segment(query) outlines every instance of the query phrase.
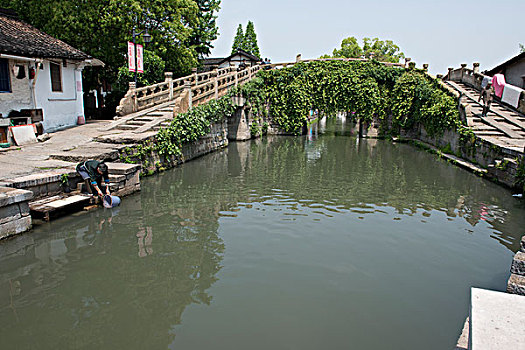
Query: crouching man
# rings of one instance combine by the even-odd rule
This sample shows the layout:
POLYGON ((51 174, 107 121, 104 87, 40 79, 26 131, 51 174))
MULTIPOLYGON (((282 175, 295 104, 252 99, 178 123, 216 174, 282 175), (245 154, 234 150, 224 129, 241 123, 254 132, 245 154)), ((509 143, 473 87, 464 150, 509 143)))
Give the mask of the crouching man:
POLYGON ((88 191, 90 195, 94 195, 93 188, 98 195, 103 198, 104 194, 100 188, 105 187, 105 194, 110 195, 109 183, 110 183, 108 172, 108 168, 106 164, 102 162, 95 160, 88 160, 80 163, 76 166, 76 170, 81 176, 85 182, 88 191))

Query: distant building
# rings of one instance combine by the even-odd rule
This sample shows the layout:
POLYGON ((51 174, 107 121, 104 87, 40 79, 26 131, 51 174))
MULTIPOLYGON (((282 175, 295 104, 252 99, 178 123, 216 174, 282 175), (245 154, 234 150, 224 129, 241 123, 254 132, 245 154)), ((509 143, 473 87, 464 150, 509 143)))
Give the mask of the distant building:
POLYGON ((23 116, 31 116, 30 122, 41 122, 45 132, 52 132, 69 126, 76 125, 79 116, 84 116, 82 79, 82 70, 87 65, 103 65, 102 62, 39 30, 19 19, 16 13, 10 10, 0 9, 0 110, 1 116, 0 121, 2 125, 8 124, 6 118, 19 119, 24 120, 23 116))
POLYGON ((240 49, 238 49, 235 53, 225 58, 207 58, 202 60, 202 71, 209 71, 217 67, 220 69, 230 67, 239 67, 243 62, 247 66, 252 66, 256 65, 261 62, 260 58, 240 49))
POLYGON ((493 68, 490 70, 483 72, 485 74, 491 76, 498 73, 502 73, 505 77, 506 83, 525 89, 525 52, 520 54, 493 68))

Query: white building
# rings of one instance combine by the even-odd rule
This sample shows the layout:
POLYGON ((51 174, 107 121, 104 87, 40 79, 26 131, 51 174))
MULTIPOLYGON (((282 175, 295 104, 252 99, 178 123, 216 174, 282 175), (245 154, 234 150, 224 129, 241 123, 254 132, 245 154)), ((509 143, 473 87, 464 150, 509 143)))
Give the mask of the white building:
POLYGON ((84 117, 82 78, 82 70, 87 65, 103 65, 103 63, 20 20, 14 11, 0 9, 0 125, 10 124, 8 118, 19 121, 21 116, 33 115, 31 122, 42 122, 44 132, 51 132, 77 124, 78 117, 84 117))
POLYGON ((256 65, 260 63, 261 59, 243 50, 239 49, 236 52, 225 58, 207 58, 202 60, 202 71, 208 71, 216 68, 220 69, 230 67, 238 67, 243 64, 247 67, 256 65))

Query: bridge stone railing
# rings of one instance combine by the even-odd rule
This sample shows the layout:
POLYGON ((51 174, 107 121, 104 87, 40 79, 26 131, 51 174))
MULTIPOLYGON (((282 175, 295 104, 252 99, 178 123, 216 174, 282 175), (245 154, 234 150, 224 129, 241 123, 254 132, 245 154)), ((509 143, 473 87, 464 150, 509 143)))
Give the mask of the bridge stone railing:
MULTIPOLYGON (((137 88, 134 82, 129 83, 129 89, 117 108, 117 115, 121 117, 173 101, 175 102, 174 113, 183 112, 195 105, 201 104, 224 95, 228 89, 251 80, 259 69, 275 69, 290 66, 300 62, 329 61, 367 61, 367 59, 344 58, 314 59, 302 60, 299 54, 295 62, 289 62, 251 66, 239 71, 237 67, 228 67, 198 74, 196 69, 191 70, 193 74, 173 80, 171 72, 165 73, 165 81, 144 87, 137 88)), ((405 59, 405 63, 399 63, 381 62, 390 66, 406 67, 411 59, 405 59)))
MULTIPOLYGON (((478 90, 482 89, 481 85, 483 80, 486 75, 479 72, 480 63, 473 63, 473 69, 467 68, 467 64, 461 64, 461 68, 448 68, 448 72, 443 79, 452 81, 456 82, 460 82, 470 86, 478 90)), ((520 97, 519 102, 517 109, 520 113, 525 113, 525 93, 522 93, 520 97)))
POLYGON ((217 98, 224 95, 230 87, 245 83, 251 79, 260 68, 258 65, 239 70, 235 67, 231 67, 220 69, 216 69, 210 72, 198 73, 193 68, 193 74, 173 80, 170 72, 165 73, 165 81, 160 83, 138 88, 136 87, 134 82, 129 83, 129 89, 117 108, 117 116, 123 116, 149 109, 149 108, 179 99, 179 101, 186 99, 189 107, 206 102, 213 98, 217 98))

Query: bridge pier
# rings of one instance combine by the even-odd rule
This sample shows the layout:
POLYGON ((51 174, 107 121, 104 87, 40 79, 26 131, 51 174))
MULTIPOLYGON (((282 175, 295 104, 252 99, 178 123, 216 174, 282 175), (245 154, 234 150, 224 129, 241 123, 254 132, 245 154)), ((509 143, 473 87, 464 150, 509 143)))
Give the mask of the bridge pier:
POLYGON ((237 141, 245 141, 251 139, 251 134, 250 129, 251 123, 255 122, 252 115, 251 109, 245 106, 246 99, 241 96, 236 96, 234 101, 238 107, 235 112, 232 116, 228 118, 228 125, 227 136, 228 140, 237 141))

